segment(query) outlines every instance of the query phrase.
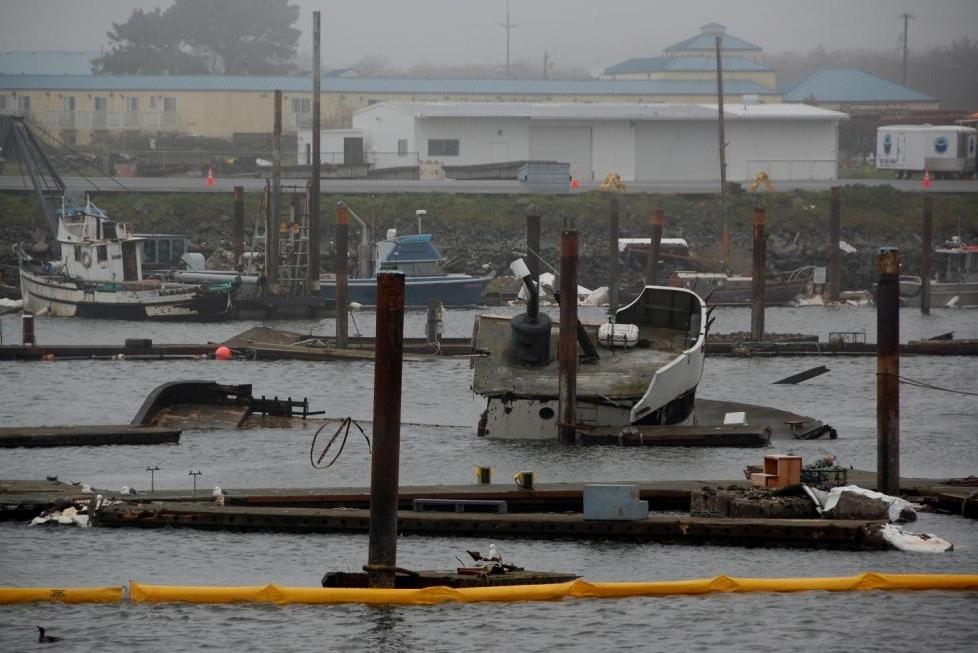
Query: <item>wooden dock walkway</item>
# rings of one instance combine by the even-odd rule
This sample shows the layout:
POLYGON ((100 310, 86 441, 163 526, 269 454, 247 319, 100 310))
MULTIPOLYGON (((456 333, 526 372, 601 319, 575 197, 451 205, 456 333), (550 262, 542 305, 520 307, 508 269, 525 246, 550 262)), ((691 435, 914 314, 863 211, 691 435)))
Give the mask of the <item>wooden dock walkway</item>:
POLYGON ((123 425, 82 425, 78 426, 44 426, 0 427, 0 448, 31 447, 92 446, 117 445, 153 445, 179 442, 181 430, 169 428, 123 425))
MULTIPOLYGON (((627 541, 650 541, 668 543, 876 550, 886 548, 880 533, 880 523, 871 521, 808 519, 803 520, 666 517, 653 516, 635 521, 603 521, 585 520, 582 514, 546 513, 496 514, 398 511, 398 533, 423 535, 558 539, 593 539, 627 541)), ((370 511, 366 509, 269 508, 172 503, 116 504, 97 512, 93 519, 94 526, 140 528, 183 527, 208 530, 265 531, 296 533, 365 533, 369 531, 370 511)))

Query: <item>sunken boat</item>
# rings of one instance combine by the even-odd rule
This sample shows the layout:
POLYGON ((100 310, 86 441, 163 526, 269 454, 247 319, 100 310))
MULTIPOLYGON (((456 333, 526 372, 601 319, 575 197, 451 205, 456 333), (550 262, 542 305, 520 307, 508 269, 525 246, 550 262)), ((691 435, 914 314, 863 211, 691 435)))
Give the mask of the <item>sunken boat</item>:
MULTIPOLYGON (((577 333, 580 354, 577 372, 576 418, 578 428, 638 425, 668 425, 682 423, 693 411, 696 389, 703 372, 707 322, 706 306, 700 297, 688 289, 662 286, 646 286, 635 300, 615 313, 614 318, 603 323, 579 323, 577 333)), ((497 438, 542 440, 557 439, 559 366, 556 356, 560 330, 547 315, 538 311, 536 286, 525 277, 531 296, 526 312, 513 317, 493 314, 478 314, 474 328, 474 348, 485 355, 475 360, 473 390, 487 398, 487 406, 480 422, 480 435, 497 438)))

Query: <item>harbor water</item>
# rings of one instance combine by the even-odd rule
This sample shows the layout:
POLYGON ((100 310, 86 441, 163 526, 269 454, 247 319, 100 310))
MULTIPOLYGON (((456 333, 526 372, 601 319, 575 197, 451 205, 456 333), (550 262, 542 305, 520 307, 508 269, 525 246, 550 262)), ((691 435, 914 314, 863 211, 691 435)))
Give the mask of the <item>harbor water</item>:
MULTIPOLYGON (((978 595, 952 592, 762 594, 379 608, 359 606, 35 605, 0 607, 0 651, 40 649, 34 625, 44 625, 66 650, 133 651, 227 650, 244 651, 374 650, 393 651, 578 650, 697 651, 726 650, 973 650, 978 633, 974 618, 978 595)), ((409 361, 404 364, 400 474, 402 484, 471 483, 475 466, 492 466, 495 482, 507 482, 517 470, 534 470, 537 483, 689 479, 708 481, 739 478, 745 465, 760 463, 761 454, 794 452, 808 459, 831 453, 846 467, 876 469, 875 358, 708 358, 698 397, 772 405, 822 419, 838 429, 838 440, 776 442, 768 449, 562 447, 552 444, 488 441, 476 437, 476 424, 485 402, 470 391, 472 372, 467 359, 409 361), (820 363, 832 371, 798 385, 771 385, 774 381, 820 363)), ((357 571, 366 561, 367 535, 298 535, 164 530, 29 528, 22 522, 0 522, 0 586, 122 586, 132 579, 147 583, 209 585, 317 585, 326 570, 357 571)), ((212 379, 222 383, 252 383, 256 395, 303 398, 332 418, 353 417, 370 430, 373 364, 358 361, 319 363, 300 362, 75 360, 44 363, 0 362, 0 425, 126 424, 153 387, 176 379, 212 379)), ((369 455, 364 439, 352 434, 338 463, 326 471, 310 466, 310 446, 316 422, 298 428, 184 432, 179 445, 4 450, 0 457, 0 479, 41 479, 48 475, 103 488, 150 488, 149 466, 157 466, 155 488, 190 488, 189 470, 200 470, 201 494, 222 488, 369 486, 369 455)), ((956 549, 940 555, 561 541, 497 540, 503 558, 531 569, 569 571, 593 581, 666 580, 720 575, 777 577, 849 575, 865 571, 904 573, 978 573, 978 521, 926 513, 912 526, 952 541, 956 549)), ((901 390, 901 472, 904 477, 949 478, 978 474, 977 396, 902 385, 901 390)), ((106 344, 137 337, 168 343, 218 342, 259 323, 153 324, 39 317, 34 325, 39 343, 106 344)), ((867 341, 875 341, 875 309, 806 307, 768 309, 766 323, 770 332, 816 334, 825 340, 832 331, 865 331, 867 341)), ((902 376, 951 390, 978 393, 978 358, 906 356, 901 363, 902 376)), ((403 536, 398 543, 398 565, 409 568, 453 568, 466 549, 486 549, 490 543, 469 538, 403 536)), ((978 338, 978 312, 936 309, 928 317, 908 309, 901 312, 901 341, 954 331, 956 338, 978 338)), ((713 332, 749 331, 750 309, 718 308, 713 332)), ((445 337, 470 336, 475 310, 446 311, 445 337)), ((267 323, 275 329, 332 334, 332 320, 267 323)), ((0 317, 4 344, 20 342, 19 316, 0 317)), ((424 312, 407 312, 405 334, 423 335, 424 312)), ((364 311, 353 321, 364 335, 373 335, 373 315, 364 311)))

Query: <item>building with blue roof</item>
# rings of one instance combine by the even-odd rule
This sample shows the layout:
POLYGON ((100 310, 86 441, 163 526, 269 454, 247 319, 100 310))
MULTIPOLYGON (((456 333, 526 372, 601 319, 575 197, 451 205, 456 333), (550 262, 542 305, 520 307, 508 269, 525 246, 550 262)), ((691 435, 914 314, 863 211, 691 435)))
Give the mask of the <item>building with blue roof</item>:
POLYGON ((866 112, 935 110, 939 108, 939 99, 857 69, 820 69, 807 77, 781 88, 783 101, 815 104, 824 108, 855 113, 866 112))
POLYGON ((602 77, 608 79, 691 79, 716 81, 716 38, 720 38, 721 59, 725 84, 729 81, 750 81, 772 89, 776 86, 775 70, 761 61, 763 51, 760 47, 739 38, 726 34, 726 27, 717 23, 709 23, 699 28, 701 33, 664 48, 662 56, 632 58, 604 69, 602 77))

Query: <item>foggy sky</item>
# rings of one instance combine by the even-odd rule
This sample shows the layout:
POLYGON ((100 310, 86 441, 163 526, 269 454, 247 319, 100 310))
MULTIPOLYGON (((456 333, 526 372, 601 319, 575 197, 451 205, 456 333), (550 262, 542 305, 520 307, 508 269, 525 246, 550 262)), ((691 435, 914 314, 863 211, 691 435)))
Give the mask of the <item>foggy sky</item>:
MULTIPOLYGON (((511 60, 539 63, 546 49, 555 57, 557 67, 577 67, 595 72, 630 57, 659 55, 664 47, 698 33, 698 27, 713 20, 727 26, 728 33, 756 44, 768 52, 805 51, 821 45, 828 49, 894 49, 899 47, 902 22, 897 16, 907 10, 916 17, 910 27, 911 50, 923 50, 963 38, 978 39, 978 0, 678 0, 607 0, 598 3, 579 0, 511 0, 511 21, 519 26, 512 30, 511 60)), ((347 66, 368 54, 385 55, 396 69, 418 64, 505 63, 504 0, 297 0, 303 11, 297 26, 303 33, 298 50, 308 58, 311 11, 321 10, 324 22, 324 68, 347 66)), ((0 50, 72 50, 108 48, 106 33, 112 22, 125 22, 135 6, 147 9, 172 4, 167 0, 0 0, 0 50)))

